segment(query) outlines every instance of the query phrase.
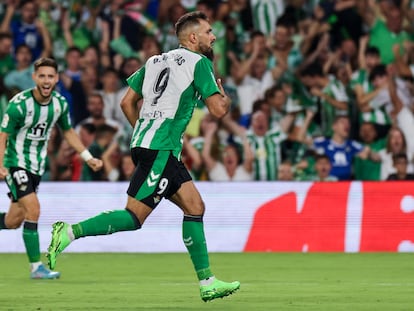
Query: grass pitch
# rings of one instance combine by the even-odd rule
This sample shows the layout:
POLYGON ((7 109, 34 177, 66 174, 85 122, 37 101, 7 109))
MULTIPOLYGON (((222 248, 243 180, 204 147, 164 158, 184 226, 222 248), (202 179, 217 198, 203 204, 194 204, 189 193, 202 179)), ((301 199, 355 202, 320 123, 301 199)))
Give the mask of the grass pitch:
POLYGON ((26 256, 22 254, 0 254, 0 310, 167 310, 247 310, 252 311, 271 310, 319 310, 338 311, 342 310, 409 311, 414 310, 414 254, 382 253, 349 254, 313 253, 234 253, 230 254, 216 253, 210 255, 211 266, 218 277, 226 281, 237 280, 241 281, 241 289, 231 296, 205 303, 200 298, 195 274, 187 254, 86 254, 64 253, 58 258, 57 270, 63 272, 60 280, 30 280, 26 256))

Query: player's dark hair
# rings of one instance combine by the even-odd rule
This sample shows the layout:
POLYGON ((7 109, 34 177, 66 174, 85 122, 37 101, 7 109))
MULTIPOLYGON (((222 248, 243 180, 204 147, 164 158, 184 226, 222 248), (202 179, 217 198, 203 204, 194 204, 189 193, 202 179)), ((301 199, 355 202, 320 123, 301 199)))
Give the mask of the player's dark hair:
POLYGON ((175 25, 175 30, 177 37, 179 37, 183 30, 190 26, 200 25, 200 20, 203 20, 208 21, 208 19, 207 15, 202 12, 198 11, 194 11, 183 15, 179 19, 175 25))
POLYGON ((42 57, 42 58, 37 59, 34 63, 34 71, 36 71, 41 67, 53 67, 57 72, 58 70, 58 66, 55 60, 51 58, 42 57))

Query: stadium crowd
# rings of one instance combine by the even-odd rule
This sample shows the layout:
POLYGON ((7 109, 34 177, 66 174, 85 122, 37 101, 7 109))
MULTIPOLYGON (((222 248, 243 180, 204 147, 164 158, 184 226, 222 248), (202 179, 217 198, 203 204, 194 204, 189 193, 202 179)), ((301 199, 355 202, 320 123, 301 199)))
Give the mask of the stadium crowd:
POLYGON ((350 180, 408 180, 414 177, 414 75, 414 0, 158 0, 115 1, 81 0, 2 0, 0 6, 0 115, 4 112, 10 98, 20 91, 34 86, 31 76, 34 60, 41 56, 52 56, 60 65, 60 80, 56 90, 66 97, 70 106, 71 119, 83 142, 94 156, 103 159, 104 169, 95 173, 85 165, 56 128, 49 144, 47 172, 41 177, 46 181, 117 181, 128 180, 134 169, 129 152, 129 140, 133 130, 120 109, 119 102, 127 87, 126 79, 154 55, 178 46, 173 24, 187 11, 200 10, 208 15, 216 37, 214 66, 217 77, 222 79, 226 93, 232 97, 231 113, 219 122, 208 114, 200 99, 184 138, 183 159, 195 180, 229 181, 264 180, 302 180, 325 181, 350 180))

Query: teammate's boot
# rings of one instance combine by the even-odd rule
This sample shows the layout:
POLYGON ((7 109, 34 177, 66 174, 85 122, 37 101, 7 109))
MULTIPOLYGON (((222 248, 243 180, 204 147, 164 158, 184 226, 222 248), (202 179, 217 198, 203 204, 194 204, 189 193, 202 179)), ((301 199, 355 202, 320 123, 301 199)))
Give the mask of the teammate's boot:
POLYGON ((55 268, 56 262, 56 258, 72 241, 69 236, 68 231, 70 225, 66 223, 62 222, 57 222, 53 224, 52 235, 52 239, 50 244, 48 248, 47 259, 48 257, 48 264, 51 270, 55 268))
POLYGON ((30 277, 32 279, 56 279, 60 277, 60 272, 52 271, 48 270, 42 263, 35 271, 31 272, 30 277))
POLYGON ((240 288, 240 282, 236 281, 232 282, 224 282, 217 279, 216 279, 209 285, 201 285, 200 288, 200 295, 202 300, 206 302, 218 298, 222 298, 224 297, 232 294, 240 288))

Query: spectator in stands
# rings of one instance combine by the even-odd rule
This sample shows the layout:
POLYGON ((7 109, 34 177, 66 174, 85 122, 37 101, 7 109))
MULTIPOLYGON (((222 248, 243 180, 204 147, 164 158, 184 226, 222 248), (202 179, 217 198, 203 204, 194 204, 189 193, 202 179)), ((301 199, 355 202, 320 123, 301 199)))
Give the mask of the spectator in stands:
POLYGON ((87 99, 87 108, 89 115, 89 117, 79 122, 79 124, 84 124, 88 123, 92 124, 97 128, 103 125, 107 125, 112 127, 112 128, 116 129, 116 136, 119 137, 124 135, 123 128, 120 122, 114 119, 106 117, 104 114, 104 105, 105 105, 103 97, 100 92, 96 91, 92 91, 94 92, 90 93, 87 99))
POLYGON ((407 148, 407 143, 406 138, 404 134, 399 127, 392 127, 389 132, 387 138, 386 148, 380 151, 376 154, 372 154, 371 156, 373 160, 381 162, 381 180, 386 180, 389 175, 394 173, 397 171, 393 165, 393 155, 401 153, 406 153, 408 161, 407 172, 410 173, 414 173, 413 158, 414 160, 414 151, 407 148))
POLYGON ((320 125, 324 136, 332 136, 332 130, 333 120, 338 116, 348 116, 348 106, 349 98, 346 92, 344 84, 336 77, 325 74, 320 66, 316 64, 312 64, 301 71, 301 76, 305 86, 309 88, 312 95, 316 96, 320 101, 320 108, 318 112, 320 119, 320 125))
POLYGON ((60 80, 61 79, 64 86, 69 92, 71 97, 71 102, 69 103, 72 122, 75 126, 81 121, 85 119, 90 115, 87 109, 87 99, 89 95, 97 89, 98 85, 98 76, 97 69, 93 67, 89 66, 89 67, 82 68, 81 80, 79 81, 73 79, 63 73, 60 76, 60 80))
POLYGON ((121 89, 121 85, 118 72, 114 68, 108 67, 103 72, 100 78, 102 88, 99 92, 101 95, 104 103, 103 108, 103 114, 105 118, 114 120, 118 122, 121 127, 126 128, 126 127, 130 128, 130 125, 123 114, 119 104, 120 101, 125 91, 121 89))
POLYGON ((317 154, 315 157, 315 162, 314 166, 316 174, 316 175, 311 178, 311 180, 316 181, 338 181, 337 177, 330 174, 331 170, 332 170, 332 166, 330 158, 325 154, 317 154))
MULTIPOLYGON (((88 149, 94 157, 102 158, 103 154, 114 140, 117 130, 109 125, 103 124, 96 128, 96 137, 94 142, 90 145, 88 149)), ((91 170, 89 170, 87 166, 83 166, 82 174, 81 177, 81 181, 103 181, 108 180, 107 173, 111 173, 104 170, 100 170, 99 172, 95 172, 91 170)))
MULTIPOLYGON (((95 140, 96 138, 96 126, 90 123, 83 123, 85 124, 80 124, 78 130, 78 134, 80 139, 86 148, 89 148, 95 140)), ((72 181, 79 181, 81 178, 81 176, 83 168, 83 161, 80 156, 76 153, 72 156, 71 162, 72 170, 72 181)))
POLYGON ((408 173, 407 174, 408 160, 407 155, 408 154, 404 153, 393 154, 393 165, 396 171, 395 173, 390 174, 387 178, 388 181, 393 181, 410 180, 414 180, 414 174, 408 173))
POLYGON ((369 45, 375 46, 380 50, 381 62, 385 64, 391 64, 395 59, 392 49, 395 44, 402 46, 405 41, 412 41, 410 34, 403 29, 403 24, 404 14, 396 2, 392 1, 385 1, 388 2, 388 6, 384 12, 385 21, 383 21, 374 15, 375 7, 366 11, 365 19, 366 23, 371 27, 369 35, 370 36, 369 45))
MULTIPOLYGON (((337 116, 333 123, 333 133, 332 137, 321 137, 313 139, 308 139, 307 142, 318 154, 324 154, 328 156, 332 164, 331 174, 341 180, 352 180, 353 176, 352 165, 354 157, 360 157, 364 159, 368 158, 372 153, 369 147, 363 145, 356 141, 349 139, 350 125, 349 118, 345 116, 337 116)), ((310 110, 305 119, 305 123, 300 135, 304 142, 306 141, 305 137, 306 129, 310 123, 314 114, 310 110)))
POLYGON ((82 66, 81 61, 83 54, 82 56, 82 51, 77 47, 72 46, 74 47, 70 47, 66 50, 65 57, 65 65, 64 74, 70 78, 75 81, 79 81, 81 80, 82 70, 82 66))
POLYGON ((202 156, 208 175, 210 181, 246 181, 253 180, 253 176, 252 174, 254 157, 249 144, 247 140, 243 140, 243 157, 239 152, 238 147, 234 144, 229 144, 225 146, 218 158, 214 158, 211 153, 211 147, 213 138, 218 128, 217 122, 214 119, 207 124, 204 136, 204 143, 202 151, 202 156))
POLYGON ((16 65, 15 69, 8 72, 4 77, 4 83, 6 87, 14 93, 22 90, 34 87, 35 85, 32 78, 33 69, 32 62, 32 54, 31 50, 28 45, 23 44, 23 45, 18 46, 15 53, 16 57, 16 65))
POLYGON ((7 32, 1 32, 0 35, 0 78, 3 78, 7 73, 15 68, 15 63, 13 58, 12 55, 13 38, 11 34, 7 32))
POLYGON ((286 123, 276 127, 269 128, 269 118, 263 111, 259 110, 252 115, 252 120, 250 129, 247 131, 246 136, 251 147, 254 158, 253 172, 255 180, 277 180, 277 171, 279 166, 282 162, 282 158, 281 145, 283 141, 287 139, 287 134, 294 119, 293 115, 288 116, 289 119, 286 123))
POLYGON ((206 14, 209 19, 210 23, 212 27, 212 30, 216 37, 213 47, 214 55, 214 66, 216 75, 220 77, 226 77, 228 72, 227 63, 227 52, 226 31, 224 23, 220 20, 217 20, 216 17, 215 5, 213 1, 205 0, 201 0, 197 2, 196 9, 206 14))
POLYGON ((118 144, 115 140, 109 144, 109 145, 103 152, 101 157, 102 157, 104 173, 106 180, 114 182, 115 181, 119 181, 121 176, 121 172, 120 168, 121 164, 121 152, 118 144))
POLYGON ((51 55, 52 47, 49 33, 42 21, 38 18, 39 10, 35 0, 23 0, 21 1, 9 1, 8 3, 6 12, 0 26, 0 31, 5 32, 11 31, 13 38, 13 45, 16 50, 19 45, 26 44, 31 50, 32 61, 41 57, 47 57, 51 55), (14 18, 17 9, 19 10, 20 16, 19 18, 14 18))
POLYGON ((277 170, 277 180, 282 181, 293 181, 294 179, 294 169, 292 163, 289 161, 284 161, 278 165, 277 170))
POLYGON ((271 70, 267 69, 267 62, 268 58, 265 53, 259 54, 259 51, 262 49, 260 41, 256 41, 252 53, 248 59, 242 63, 238 61, 236 57, 232 55, 231 62, 231 73, 233 81, 237 87, 237 92, 239 99, 239 103, 241 115, 251 114, 253 102, 258 99, 263 98, 266 90, 274 84, 274 79, 271 70))
MULTIPOLYGON (((381 163, 374 161, 370 158, 364 159, 358 157, 354 159, 354 180, 369 180, 376 181, 380 180, 381 167, 381 163)), ((360 125, 359 132, 359 141, 370 148, 374 152, 378 152, 386 147, 386 143, 385 138, 378 138, 377 131, 375 125, 371 122, 364 122, 360 125)))
POLYGON ((121 155, 121 173, 120 180, 123 181, 129 181, 135 169, 135 166, 132 160, 132 158, 130 152, 126 152, 121 155))

